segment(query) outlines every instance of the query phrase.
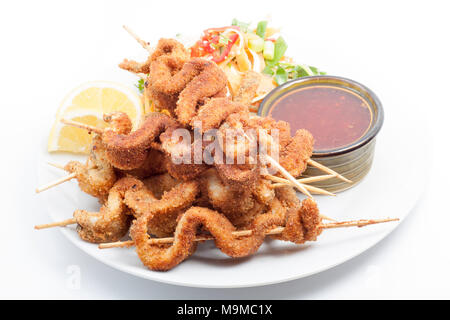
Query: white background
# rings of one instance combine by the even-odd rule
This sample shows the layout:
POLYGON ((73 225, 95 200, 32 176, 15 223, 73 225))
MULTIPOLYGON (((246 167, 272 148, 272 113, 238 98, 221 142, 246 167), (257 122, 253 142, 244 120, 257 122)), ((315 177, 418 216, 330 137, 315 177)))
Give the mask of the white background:
MULTIPOLYGON (((329 299, 366 298, 450 298, 450 264, 449 155, 449 70, 449 10, 444 1, 391 1, 387 2, 337 1, 242 1, 146 1, 138 2, 94 1, 90 2, 76 1, 3 2, 0 6, 0 77, 1 135, 2 141, 0 167, 1 226, 0 259, 0 298, 184 299, 204 298, 329 299), (161 284, 134 277, 109 268, 78 250, 56 230, 38 232, 33 230, 33 225, 49 220, 46 209, 34 191, 36 184, 37 155, 58 105, 66 93, 80 83, 91 80, 116 80, 134 82, 134 77, 126 75, 115 66, 123 58, 145 58, 145 53, 120 27, 125 24, 133 28, 141 37, 153 41, 162 36, 172 36, 178 33, 196 34, 207 27, 227 25, 234 18, 255 22, 270 15, 274 25, 282 26, 291 51, 297 61, 317 66, 331 74, 336 74, 352 78, 365 84, 376 92, 384 103, 386 113, 398 103, 410 105, 410 112, 426 111, 423 121, 416 129, 428 135, 428 146, 417 145, 417 153, 429 152, 429 161, 416 171, 428 177, 426 191, 411 214, 393 233, 372 249, 344 264, 317 275, 283 284, 250 289, 194 289, 161 284), (70 286, 70 268, 74 265, 80 268, 81 280, 79 289, 70 286)), ((385 202, 386 215, 395 215, 385 202)))

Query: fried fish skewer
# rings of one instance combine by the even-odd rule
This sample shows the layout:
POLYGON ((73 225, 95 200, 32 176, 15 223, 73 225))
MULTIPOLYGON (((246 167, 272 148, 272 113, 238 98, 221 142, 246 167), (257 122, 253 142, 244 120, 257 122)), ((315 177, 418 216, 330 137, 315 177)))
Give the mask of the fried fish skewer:
POLYGON ((197 182, 193 181, 183 182, 177 184, 169 190, 165 191, 160 199, 156 198, 152 191, 146 187, 144 183, 138 179, 128 176, 117 181, 110 191, 107 202, 102 206, 98 212, 90 212, 83 210, 76 210, 72 219, 35 226, 37 230, 55 227, 62 227, 73 224, 78 224, 77 230, 84 241, 97 243, 114 241, 120 239, 128 229, 127 221, 126 217, 131 215, 136 218, 143 214, 151 212, 152 216, 148 223, 151 233, 160 237, 164 237, 173 234, 175 227, 171 225, 176 222, 177 217, 183 209, 191 206, 200 190, 197 182), (115 240, 107 240, 112 238, 113 236, 117 236, 115 240), (82 228, 84 228, 83 234, 80 233, 82 228))
POLYGON ((36 190, 36 192, 40 192, 56 185, 74 178, 77 180, 81 190, 99 199, 103 203, 107 197, 110 189, 116 181, 117 177, 114 170, 105 157, 105 148, 99 136, 97 134, 93 139, 90 149, 90 154, 85 163, 81 163, 77 161, 71 161, 63 166, 58 164, 48 163, 51 165, 69 172, 67 176, 60 179, 36 190))
MULTIPOLYGON (((399 221, 399 218, 388 218, 384 219, 372 219, 368 220, 366 219, 354 220, 338 222, 322 224, 319 225, 319 228, 326 229, 338 228, 351 227, 364 227, 370 225, 391 222, 395 221, 399 221)), ((127 241, 121 241, 109 243, 103 243, 98 246, 100 249, 119 248, 126 247, 130 247, 134 246, 134 240, 129 240, 127 241)), ((173 237, 168 237, 164 238, 152 238, 147 241, 152 244, 169 244, 173 243, 174 239, 173 237)), ((266 233, 266 235, 276 235, 280 234, 284 231, 285 227, 280 226, 274 228, 266 233)), ((253 231, 251 230, 243 230, 231 233, 236 237, 242 237, 251 235, 253 231)), ((196 237, 195 241, 201 241, 214 240, 214 237, 210 236, 202 236, 196 237)))
MULTIPOLYGON (((308 162, 308 164, 317 168, 329 174, 331 179, 331 176, 334 176, 346 182, 351 183, 352 181, 344 177, 338 173, 331 169, 311 159, 310 159, 306 161, 308 162)), ((86 125, 81 123, 70 120, 63 119, 60 121, 66 124, 87 130, 91 132, 95 132, 100 134, 104 131, 100 129, 93 126, 86 125)), ((246 134, 245 137, 246 135, 248 139, 249 138, 246 134)), ((309 181, 307 182, 311 182, 313 181, 309 181)), ((310 177, 313 178, 315 177, 310 177)), ((320 180, 315 180, 318 181, 320 180)))
MULTIPOLYGON (((274 166, 296 187, 303 193, 310 198, 314 198, 311 194, 305 187, 305 186, 300 183, 286 170, 274 159, 265 153, 264 155, 260 155, 274 166)), ((61 121, 66 124, 81 128, 90 131, 95 132, 99 134, 103 134, 104 130, 91 126, 80 123, 70 120, 62 119, 61 121)), ((251 140, 249 136, 245 134, 247 139, 251 140)), ((317 189, 314 190, 317 191, 317 189)), ((311 187, 314 188, 316 187, 311 187)))

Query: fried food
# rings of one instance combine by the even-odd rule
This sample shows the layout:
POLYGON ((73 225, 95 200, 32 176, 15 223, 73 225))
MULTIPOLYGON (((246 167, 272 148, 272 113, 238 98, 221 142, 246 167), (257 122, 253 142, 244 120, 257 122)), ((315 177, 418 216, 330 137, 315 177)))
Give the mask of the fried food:
POLYGON ((199 58, 195 58, 188 61, 188 54, 186 55, 187 50, 179 43, 175 40, 168 39, 164 39, 164 43, 160 41, 156 50, 151 59, 151 68, 149 68, 149 76, 145 84, 148 95, 158 108, 169 110, 170 113, 177 116, 180 123, 184 125, 189 125, 191 118, 196 115, 196 110, 199 104, 204 104, 208 98, 215 97, 224 97, 226 94, 226 77, 223 72, 214 62, 199 58))
POLYGON ((142 73, 147 74, 150 72, 150 68, 151 62, 152 61, 151 56, 144 62, 139 62, 132 60, 125 59, 119 64, 119 68, 123 69, 124 70, 129 71, 133 73, 142 73))
POLYGON ((234 226, 243 227, 253 220, 256 215, 262 213, 263 208, 255 199, 251 190, 240 188, 224 183, 215 169, 209 169, 202 177, 201 183, 202 193, 206 198, 208 202, 212 207, 225 215, 231 222, 234 226))
POLYGON ((144 265, 152 270, 165 271, 170 270, 191 255, 195 249, 195 238, 199 228, 206 230, 213 236, 216 246, 224 253, 231 257, 243 257, 255 253, 261 245, 267 232, 277 226, 286 225, 285 231, 280 235, 280 239, 297 243, 302 243, 308 240, 313 240, 320 232, 320 217, 315 203, 311 200, 305 200, 300 209, 287 211, 276 198, 272 202, 267 212, 256 217, 251 225, 252 235, 237 238, 232 233, 237 230, 233 225, 223 214, 207 208, 197 207, 192 207, 183 214, 178 222, 174 237, 173 245, 155 245, 148 242, 149 238, 147 227, 147 222, 150 215, 143 215, 132 224, 131 231, 131 236, 136 246, 137 253, 144 265))
POLYGON ((89 157, 85 165, 77 161, 71 161, 63 168, 70 173, 75 173, 80 189, 86 193, 98 198, 101 203, 104 203, 108 197, 109 191, 116 181, 116 175, 114 169, 107 159, 105 146, 102 141, 100 136, 94 136, 89 157))
POLYGON ((171 161, 168 161, 167 165, 167 169, 170 174, 171 175, 178 180, 187 181, 195 179, 201 175, 205 171, 208 169, 208 166, 204 164, 182 164, 184 163, 179 164, 175 164, 171 161))
POLYGON ((322 231, 320 227, 321 219, 318 207, 315 201, 311 199, 306 199, 302 201, 301 206, 289 209, 286 215, 285 229, 283 231, 280 235, 273 236, 274 238, 299 244, 305 243, 307 241, 315 241, 322 231))
POLYGON ((275 189, 275 193, 276 197, 280 200, 283 206, 290 209, 293 208, 297 208, 301 205, 300 201, 297 196, 295 189, 291 186, 286 185, 275 189))
MULTIPOLYGON (((289 123, 282 121, 276 121, 270 117, 263 118, 258 116, 250 116, 248 112, 240 112, 231 114, 220 128, 221 132, 228 128, 244 131, 254 130, 259 146, 264 145, 269 153, 271 150, 271 146, 274 142, 278 144, 279 158, 279 163, 293 176, 299 176, 307 168, 307 162, 312 155, 314 140, 311 134, 306 130, 302 129, 298 130, 292 138, 290 134, 290 127, 289 123)), ((249 144, 245 140, 241 139, 241 144, 225 144, 224 152, 228 155, 226 148, 234 148, 236 154, 239 150, 247 155, 248 151, 241 151, 247 149, 249 144)), ((234 173, 241 173, 235 168, 233 168, 234 173)), ((221 133, 225 136, 227 134, 221 133)), ((221 167, 223 173, 224 171, 221 167)))
MULTIPOLYGON (((155 50, 144 63, 141 63, 131 60, 126 59, 118 66, 123 69, 135 73, 139 73, 150 74, 151 70, 154 69, 154 74, 157 74, 162 61, 170 60, 171 72, 178 72, 190 57, 189 51, 179 42, 173 39, 165 39, 163 38, 159 40, 155 50), (154 64, 157 64, 152 68, 150 67, 154 64)), ((157 109, 169 111, 172 116, 176 114, 174 112, 178 98, 178 94, 168 94, 154 88, 149 83, 149 78, 145 83, 146 96, 148 96, 157 109)))
POLYGON ((291 132, 289 123, 281 120, 277 121, 270 117, 249 116, 246 123, 247 127, 252 128, 256 130, 261 129, 266 131, 269 135, 273 137, 278 136, 278 143, 281 149, 285 147, 291 140, 291 132))
POLYGON ((137 254, 145 266, 152 270, 166 271, 171 269, 183 261, 194 252, 196 248, 195 240, 198 228, 206 230, 213 236, 216 246, 224 253, 231 257, 242 257, 250 255, 256 252, 264 240, 266 233, 274 227, 282 225, 286 226, 279 239, 299 244, 311 240, 315 240, 320 231, 320 216, 315 202, 309 199, 304 200, 300 208, 286 211, 276 197, 272 202, 267 212, 256 217, 253 222, 251 228, 252 232, 250 236, 236 238, 232 233, 237 230, 233 225, 223 214, 207 208, 197 207, 191 207, 181 217, 177 225, 174 237, 175 239, 172 245, 155 245, 148 242, 149 238, 147 227, 147 222, 149 215, 144 215, 134 221, 130 232, 136 246, 137 254))
POLYGON ((260 169, 259 165, 241 164, 215 164, 215 167, 221 178, 224 181, 228 184, 240 188, 247 188, 253 190, 257 181, 260 176, 260 169))
MULTIPOLYGON (((185 64, 186 68, 189 72, 185 76, 184 80, 189 79, 189 81, 180 93, 175 112, 180 123, 184 125, 189 125, 191 120, 196 114, 197 108, 199 101, 208 97, 212 97, 221 92, 226 88, 226 77, 222 70, 213 62, 198 58, 195 58, 185 64)), ((183 81, 184 84, 187 81, 183 81)))
POLYGON ((156 175, 149 177, 142 181, 145 185, 152 193, 157 199, 161 199, 161 198, 164 193, 165 192, 170 190, 176 186, 180 181, 174 178, 168 173, 163 173, 165 174, 156 175))
POLYGON ((215 156, 215 166, 222 180, 227 184, 242 188, 253 189, 260 175, 261 166, 257 154, 257 142, 251 136, 254 134, 244 130, 247 129, 246 124, 249 118, 248 110, 239 109, 241 110, 228 116, 226 120, 219 128, 217 139, 220 146, 221 152, 215 156))
POLYGON ((89 212, 85 210, 76 210, 73 215, 77 223, 77 231, 80 237, 84 240, 93 243, 100 243, 116 241, 122 238, 128 231, 131 219, 131 213, 125 205, 123 200, 127 191, 136 189, 137 190, 144 188, 143 183, 135 178, 126 177, 117 181, 111 189, 109 193, 108 198, 104 205, 101 207, 99 212, 89 212))
POLYGON ((307 162, 312 156, 314 140, 312 136, 308 131, 303 129, 298 129, 291 140, 285 147, 280 150, 280 156, 279 161, 280 165, 284 167, 292 176, 297 177, 301 175, 305 171, 307 166, 307 162))
POLYGON ((106 148, 106 155, 110 163, 115 167, 124 170, 131 170, 141 167, 147 159, 149 150, 152 144, 159 136, 162 133, 171 127, 178 126, 177 122, 173 119, 161 113, 155 113, 147 117, 139 129, 128 134, 118 134, 113 130, 106 129, 102 136, 103 142, 106 148))
POLYGON ((122 174, 129 175, 133 176, 140 179, 145 179, 152 176, 162 174, 167 172, 167 164, 170 160, 167 155, 163 152, 153 148, 150 148, 146 159, 141 167, 135 169, 129 170, 119 170, 122 174))
POLYGON ((202 174, 209 166, 203 163, 203 150, 207 143, 200 140, 194 140, 194 143, 191 143, 191 135, 189 135, 188 139, 181 141, 174 139, 179 137, 172 132, 178 128, 172 128, 160 135, 161 149, 166 152, 168 159, 166 166, 167 170, 171 176, 179 180, 188 181, 196 178, 202 174), (201 157, 200 159, 196 159, 196 155, 201 157))
POLYGON ((234 102, 227 98, 215 98, 210 100, 201 107, 199 109, 197 115, 192 118, 191 123, 191 127, 198 127, 198 125, 201 125, 201 132, 203 133, 207 131, 212 129, 219 128, 222 123, 232 114, 242 111, 246 111, 246 107, 242 104, 234 102))
POLYGON ((198 182, 194 181, 189 182, 183 182, 177 185, 170 190, 165 192, 160 200, 152 201, 147 201, 144 193, 140 190, 127 192, 125 196, 125 203, 135 212, 136 218, 146 214, 146 217, 148 232, 158 237, 163 237, 172 235, 175 230, 177 222, 177 216, 192 205, 200 191, 198 182))
POLYGON ((158 91, 149 85, 148 80, 147 82, 146 80, 145 85, 146 94, 157 109, 162 110, 167 110, 170 114, 171 116, 175 117, 175 111, 178 99, 178 94, 169 95, 158 91))
MULTIPOLYGON (((165 271, 175 267, 195 251, 197 241, 214 238, 217 247, 230 257, 244 257, 256 252, 268 234, 274 238, 300 244, 306 241, 314 241, 324 228, 365 225, 381 221, 346 222, 322 225, 317 204, 311 199, 299 201, 293 188, 282 184, 277 177, 267 175, 267 160, 276 165, 276 160, 270 159, 272 147, 279 147, 279 164, 294 176, 298 176, 303 172, 312 153, 314 140, 311 134, 305 130, 298 130, 292 138, 290 126, 287 122, 251 115, 248 108, 262 86, 265 94, 273 84, 259 73, 250 71, 245 74, 233 101, 227 97, 227 77, 214 61, 197 58, 190 59, 190 52, 174 39, 162 39, 144 64, 124 59, 120 67, 133 72, 146 74, 144 99, 149 98, 157 109, 168 110, 172 117, 159 113, 149 114, 135 132, 128 116, 120 112, 105 115, 103 119, 111 125, 104 130, 72 121, 65 122, 101 134, 94 137, 90 156, 87 163, 70 162, 64 169, 75 174, 81 189, 98 198, 103 204, 98 212, 76 210, 71 219, 35 227, 39 229, 77 223, 77 230, 82 240, 98 243, 118 241, 129 231, 133 241, 121 242, 119 246, 134 244, 139 258, 148 269, 165 271), (206 141, 191 138, 216 128, 219 134, 206 141), (211 150, 212 163, 203 159, 203 152, 210 146, 216 147, 211 150), (152 236, 173 238, 150 240, 152 236), (186 139, 177 129, 185 129, 186 139), (265 178, 277 181, 277 187, 265 178), (187 150, 189 155, 188 162, 184 157, 187 150)), ((230 51, 220 52, 224 60, 230 51)), ((56 183, 71 179, 75 175, 70 175, 56 183)), ((138 39, 148 50, 147 44, 138 39)))
POLYGON ((268 203, 274 199, 275 195, 275 191, 271 186, 272 182, 269 180, 260 177, 257 182, 253 192, 253 194, 257 200, 261 203, 268 203))
POLYGON ((126 113, 118 111, 108 114, 104 114, 103 119, 105 122, 109 123, 109 129, 117 134, 123 134, 125 135, 130 133, 132 129, 133 125, 130 118, 129 117, 126 113))
POLYGON ((181 43, 174 39, 161 38, 158 42, 157 46, 155 50, 151 56, 152 61, 154 61, 161 57, 169 57, 174 59, 175 66, 174 64, 175 69, 181 69, 184 64, 190 57, 190 53, 181 43))
POLYGON ((125 59, 121 64, 120 62, 119 67, 125 70, 135 73, 141 73, 148 74, 150 73, 151 65, 156 59, 162 56, 172 57, 175 58, 179 65, 180 69, 183 63, 189 59, 189 53, 183 45, 177 41, 173 39, 167 39, 161 38, 158 42, 157 46, 154 52, 150 55, 146 61, 142 63, 131 60, 125 59))
POLYGON ((253 71, 247 71, 244 75, 241 81, 240 86, 233 100, 234 101, 243 105, 247 107, 251 105, 252 101, 255 97, 262 78, 263 77, 260 73, 253 71))

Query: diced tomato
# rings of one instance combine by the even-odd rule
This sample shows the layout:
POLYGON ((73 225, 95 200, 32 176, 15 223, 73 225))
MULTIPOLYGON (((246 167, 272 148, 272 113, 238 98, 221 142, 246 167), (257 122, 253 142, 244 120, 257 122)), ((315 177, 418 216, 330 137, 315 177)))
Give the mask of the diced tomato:
POLYGON ((198 40, 190 49, 191 57, 200 57, 204 56, 204 51, 202 47, 202 40, 198 40))
POLYGON ((236 26, 226 26, 228 27, 214 28, 210 28, 205 30, 203 35, 200 40, 195 43, 191 48, 191 57, 202 57, 208 55, 213 56, 212 60, 217 63, 224 61, 227 57, 232 47, 239 37, 238 34, 232 34, 229 38, 230 41, 225 45, 220 45, 220 34, 224 31, 228 29, 240 30, 240 28, 236 26), (221 50, 219 52, 219 46, 221 50))
POLYGON ((225 48, 220 55, 221 56, 217 56, 212 59, 214 62, 219 63, 225 60, 230 52, 232 47, 235 43, 237 40, 239 36, 238 34, 234 34, 229 37, 230 41, 227 44, 225 48))

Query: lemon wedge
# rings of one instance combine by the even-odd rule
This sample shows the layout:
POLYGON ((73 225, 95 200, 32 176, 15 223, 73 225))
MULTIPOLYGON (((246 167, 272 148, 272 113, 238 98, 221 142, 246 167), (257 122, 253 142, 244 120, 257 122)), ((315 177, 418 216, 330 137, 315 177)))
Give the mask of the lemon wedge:
POLYGON ((103 114, 118 111, 125 112, 130 118, 133 124, 133 130, 138 127, 144 114, 144 110, 141 99, 134 89, 118 83, 103 81, 95 81, 85 83, 71 91, 62 102, 58 110, 55 121, 51 130, 48 142, 48 151, 53 152, 60 151, 76 153, 87 154, 93 137, 85 130, 65 125, 59 121, 63 118, 102 128, 106 127, 107 124, 102 120, 103 114))

